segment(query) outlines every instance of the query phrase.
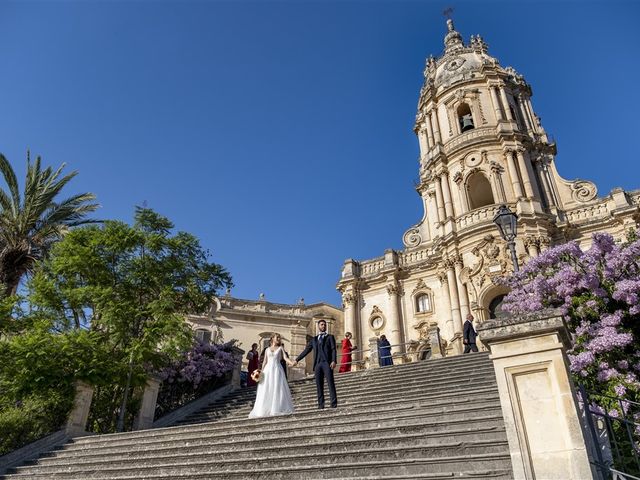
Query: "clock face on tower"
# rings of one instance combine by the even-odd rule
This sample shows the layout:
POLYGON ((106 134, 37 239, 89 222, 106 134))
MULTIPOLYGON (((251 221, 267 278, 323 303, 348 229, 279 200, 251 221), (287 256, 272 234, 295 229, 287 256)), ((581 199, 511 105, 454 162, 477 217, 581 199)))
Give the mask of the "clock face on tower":
POLYGON ((370 321, 371 327, 376 330, 380 329, 383 327, 384 323, 384 319, 379 316, 375 316, 377 317, 373 317, 370 321))
POLYGON ((450 71, 454 71, 461 67, 465 62, 467 60, 462 57, 456 57, 452 59, 445 65, 445 69, 449 70, 450 71))

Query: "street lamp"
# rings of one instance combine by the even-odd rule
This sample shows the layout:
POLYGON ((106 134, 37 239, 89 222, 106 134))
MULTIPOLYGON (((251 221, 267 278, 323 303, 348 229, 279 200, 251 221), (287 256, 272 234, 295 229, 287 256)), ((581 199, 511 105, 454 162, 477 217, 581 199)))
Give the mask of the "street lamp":
POLYGON ((515 239, 517 235, 517 215, 513 212, 505 205, 501 205, 493 219, 493 221, 498 228, 503 239, 505 240, 510 251, 515 271, 519 271, 519 267, 515 249, 515 239))

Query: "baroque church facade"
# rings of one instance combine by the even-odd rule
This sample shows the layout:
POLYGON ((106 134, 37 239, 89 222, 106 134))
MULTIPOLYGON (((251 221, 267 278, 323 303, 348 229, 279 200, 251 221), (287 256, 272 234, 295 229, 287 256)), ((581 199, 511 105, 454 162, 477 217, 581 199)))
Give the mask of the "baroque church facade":
MULTIPOLYGON (((516 257, 520 265, 551 246, 575 239, 587 249, 593 232, 605 231, 620 239, 639 222, 640 191, 627 192, 617 188, 600 198, 593 183, 586 180, 567 181, 560 176, 555 165, 556 144, 550 140, 532 106, 532 88, 514 68, 501 66, 479 34, 466 43, 448 19, 443 54, 439 58, 429 57, 424 72, 424 83, 420 91, 414 131, 420 145, 418 194, 424 210, 423 218, 404 233, 402 250, 387 250, 377 258, 358 261, 350 258, 344 262, 337 288, 342 293, 343 309, 325 303, 288 305, 259 300, 236 299, 229 294, 216 299, 209 316, 188 317, 197 334, 208 340, 221 332, 225 340, 238 339, 246 351, 256 342, 262 350, 272 332, 281 334, 290 353, 296 355, 316 332, 315 322, 323 317, 339 341, 347 330, 353 334, 353 343, 362 349, 354 355, 355 369, 376 365, 377 339, 384 333, 391 342, 396 363, 462 353, 463 322, 469 312, 479 323, 494 316, 507 290, 492 280, 513 273, 513 263, 506 243, 500 236, 492 219, 502 204, 518 215, 516 257)), ((302 378, 311 368, 303 362, 290 373, 290 378, 302 378)))
MULTIPOLYGON (((402 251, 387 250, 380 257, 359 261, 345 260, 337 287, 343 299, 345 329, 353 333, 356 345, 375 345, 375 340, 382 334, 399 347, 394 350, 402 360, 413 361, 428 354, 437 356, 462 353, 463 322, 470 312, 479 322, 492 317, 507 291, 493 282, 494 277, 512 274, 511 254, 492 220, 501 204, 518 214, 516 246, 516 255, 520 265, 550 246, 574 239, 587 249, 593 232, 606 231, 621 239, 628 229, 637 227, 639 219, 640 191, 613 190, 607 196, 599 197, 595 185, 587 180, 565 180, 558 173, 555 163, 556 145, 547 135, 531 104, 532 88, 513 67, 504 67, 488 53, 488 46, 479 35, 473 36, 467 44, 448 19, 444 53, 439 58, 429 57, 424 72, 424 83, 420 91, 414 130, 420 146, 418 192, 424 211, 423 218, 404 233, 402 251)), ((366 367, 373 360, 364 353, 360 359, 366 367)))

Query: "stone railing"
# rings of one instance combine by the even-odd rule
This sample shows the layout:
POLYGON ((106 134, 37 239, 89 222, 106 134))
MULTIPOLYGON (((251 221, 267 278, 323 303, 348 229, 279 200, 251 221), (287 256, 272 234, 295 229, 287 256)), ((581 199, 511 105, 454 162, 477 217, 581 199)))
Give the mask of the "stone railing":
POLYGON ((399 266, 406 266, 422 262, 428 259, 432 254, 431 249, 422 249, 417 251, 405 252, 399 252, 398 256, 399 266))
POLYGON ((595 219, 606 217, 609 213, 607 201, 583 208, 572 210, 566 212, 566 219, 571 223, 579 223, 595 219))
POLYGON ((489 137, 495 137, 496 133, 495 127, 483 127, 481 128, 475 128, 456 136, 444 144, 444 150, 448 153, 469 143, 473 143, 477 139, 489 137))
POLYGON ((456 220, 457 229, 460 230, 479 224, 488 222, 492 222, 495 215, 499 207, 497 204, 479 208, 458 217, 456 220))
POLYGON ((360 274, 362 277, 374 275, 379 272, 384 268, 384 257, 381 257, 374 259, 361 263, 360 268, 360 274))

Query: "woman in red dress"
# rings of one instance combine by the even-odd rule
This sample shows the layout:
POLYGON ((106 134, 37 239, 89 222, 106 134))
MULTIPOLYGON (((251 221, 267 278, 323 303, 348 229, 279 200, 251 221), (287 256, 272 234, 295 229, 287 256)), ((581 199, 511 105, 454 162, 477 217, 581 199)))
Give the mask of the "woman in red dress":
POLYGON ((352 338, 352 334, 349 332, 345 332, 345 337, 342 341, 342 351, 340 360, 340 364, 339 373, 351 372, 352 351, 358 348, 352 345, 350 339, 352 338))
POLYGON ((252 344, 252 349, 248 353, 246 357, 249 361, 248 366, 248 370, 247 387, 254 386, 256 385, 256 382, 251 378, 251 374, 257 369, 259 368, 259 354, 257 349, 258 345, 257 343, 252 344))

